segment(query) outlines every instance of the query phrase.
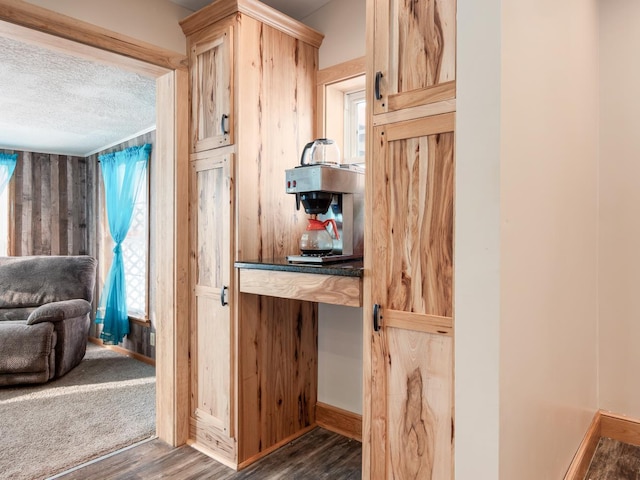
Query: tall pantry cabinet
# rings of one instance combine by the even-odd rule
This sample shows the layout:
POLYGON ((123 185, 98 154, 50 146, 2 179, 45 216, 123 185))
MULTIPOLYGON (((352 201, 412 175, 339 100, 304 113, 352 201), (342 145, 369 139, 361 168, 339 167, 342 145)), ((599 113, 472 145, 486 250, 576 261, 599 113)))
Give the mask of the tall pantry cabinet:
POLYGON ((453 394, 453 246, 456 4, 454 0, 367 0, 367 52, 368 148, 366 172, 367 210, 364 293, 364 352, 363 479, 453 479, 453 437, 454 433, 453 394))
POLYGON ((191 289, 189 357, 190 365, 190 444, 234 468, 241 468, 311 428, 315 423, 317 376, 317 306, 312 303, 240 293, 234 261, 280 258, 294 251, 305 224, 304 212, 296 211, 294 199, 284 192, 284 171, 297 165, 301 149, 314 136, 315 90, 318 51, 323 35, 254 0, 218 0, 180 22, 188 41, 191 84, 190 151, 190 285, 191 289))

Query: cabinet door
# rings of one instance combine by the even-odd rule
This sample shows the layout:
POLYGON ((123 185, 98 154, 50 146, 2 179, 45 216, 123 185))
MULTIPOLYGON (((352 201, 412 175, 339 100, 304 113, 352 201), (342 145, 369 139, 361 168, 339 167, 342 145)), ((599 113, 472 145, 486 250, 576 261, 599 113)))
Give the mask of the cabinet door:
POLYGON ((370 403, 365 413, 364 426, 369 426, 370 442, 364 449, 365 477, 376 479, 452 479, 453 418, 452 295, 454 148, 454 113, 376 127, 373 131, 375 148, 372 161, 367 167, 367 175, 372 175, 368 184, 373 190, 368 207, 371 217, 367 255, 376 260, 369 264, 370 301, 378 307, 368 306, 367 315, 377 313, 378 327, 373 322, 368 326, 370 343, 367 348, 370 361, 365 367, 368 383, 365 393, 370 403))
POLYGON ((191 124, 192 128, 192 151, 197 152, 232 144, 233 140, 233 26, 225 26, 211 31, 206 37, 193 41, 191 46, 192 118, 191 124))
POLYGON ((379 93, 373 101, 373 113, 378 114, 455 98, 456 28, 456 0, 422 0, 418 1, 396 0, 374 0, 374 31, 373 40, 374 72, 379 93))
POLYGON ((234 456, 233 443, 227 439, 234 436, 232 417, 233 409, 233 333, 232 310, 233 296, 230 288, 232 254, 231 236, 232 192, 233 184, 231 175, 233 154, 215 154, 191 161, 190 203, 191 213, 191 286, 192 284, 190 357, 191 363, 191 436, 196 442, 218 450, 227 448, 229 456, 234 456))

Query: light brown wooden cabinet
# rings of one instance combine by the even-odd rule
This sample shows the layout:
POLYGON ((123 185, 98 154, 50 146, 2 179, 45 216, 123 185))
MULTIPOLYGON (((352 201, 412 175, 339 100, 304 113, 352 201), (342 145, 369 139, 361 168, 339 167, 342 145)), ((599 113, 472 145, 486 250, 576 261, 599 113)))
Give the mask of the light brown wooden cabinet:
POLYGON ((367 94, 372 106, 368 109, 366 188, 367 211, 364 289, 364 346, 363 479, 453 479, 454 406, 453 363, 453 282, 455 130, 455 0, 404 2, 393 0, 369 0, 367 24, 367 94))
POLYGON ((233 126, 234 122, 233 107, 233 47, 234 39, 232 22, 222 22, 221 24, 195 36, 191 41, 190 56, 191 93, 192 97, 191 108, 191 119, 192 133, 191 146, 193 153, 233 144, 233 126))
POLYGON ((235 449, 234 443, 235 433, 232 421, 233 335, 233 315, 230 307, 229 288, 231 284, 233 255, 231 231, 233 184, 232 172, 234 155, 231 148, 203 152, 192 157, 190 185, 191 265, 190 265, 192 292, 190 324, 191 340, 191 387, 190 424, 193 438, 196 442, 206 445, 214 438, 217 446, 225 446, 230 455, 235 449))
POLYGON ((371 436, 371 478, 398 478, 443 479, 452 477, 452 352, 453 188, 454 113, 385 125, 373 129, 376 149, 371 155, 376 161, 369 168, 373 180, 375 201, 371 250, 377 261, 369 284, 371 298, 376 305, 380 329, 371 331, 371 436))
POLYGON ((373 68, 371 73, 374 84, 373 110, 375 114, 390 112, 455 98, 456 32, 456 4, 454 0, 429 0, 408 2, 399 0, 371 0, 373 4, 373 22, 372 27, 375 31, 368 53, 373 56, 373 68))
POLYGON ((297 165, 304 144, 314 138, 315 78, 321 34, 255 0, 217 0, 180 22, 190 50, 191 100, 190 140, 192 173, 190 179, 191 300, 190 305, 190 444, 233 468, 241 468, 314 427, 317 396, 317 306, 310 302, 240 292, 239 275, 233 264, 237 261, 284 257, 297 249, 297 241, 306 223, 304 212, 296 210, 294 198, 285 192, 284 171, 297 165))

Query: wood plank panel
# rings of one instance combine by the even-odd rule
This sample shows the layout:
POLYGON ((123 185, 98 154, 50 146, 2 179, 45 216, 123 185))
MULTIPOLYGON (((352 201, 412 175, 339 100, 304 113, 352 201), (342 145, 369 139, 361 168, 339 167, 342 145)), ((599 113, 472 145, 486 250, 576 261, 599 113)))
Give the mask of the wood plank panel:
POLYGON ((43 187, 43 180, 41 174, 43 161, 45 156, 39 153, 33 153, 31 156, 32 161, 31 165, 32 181, 31 214, 31 239, 33 243, 33 254, 38 255, 44 254, 42 246, 42 219, 41 210, 42 204, 41 200, 43 187))
POLYGON ((381 72, 381 100, 375 100, 373 108, 376 114, 443 100, 455 97, 455 85, 452 93, 450 86, 442 88, 438 86, 455 80, 456 45, 456 1, 443 1, 429 0, 418 2, 402 2, 398 0, 374 0, 373 5, 375 13, 368 27, 373 29, 373 35, 369 37, 373 44, 374 60, 372 73, 381 72))
POLYGON ((453 132, 455 127, 455 113, 445 114, 385 125, 384 130, 380 130, 380 134, 385 136, 387 142, 392 142, 398 140, 403 140, 417 137, 433 135, 449 132, 453 132))
POLYGON ((88 176, 87 162, 87 158, 78 158, 78 173, 77 184, 78 192, 77 197, 81 206, 76 212, 77 224, 78 228, 76 230, 76 240, 80 254, 88 254, 89 248, 88 246, 89 242, 87 224, 87 219, 90 205, 89 200, 90 194, 88 190, 87 174, 88 176))
MULTIPOLYGON (((237 260, 254 260, 283 257, 298 250, 297 242, 306 224, 305 212, 296 210, 294 197, 285 193, 283 181, 284 169, 296 167, 302 147, 314 137, 317 49, 288 36, 278 30, 241 14, 238 43, 243 46, 236 51, 236 71, 241 71, 236 92, 238 161, 237 222, 237 260)), ((317 391, 317 308, 313 303, 240 293, 238 307, 239 389, 238 434, 239 462, 252 458, 260 452, 314 423, 317 391)))
POLYGON ((240 269, 240 292, 277 297, 358 307, 362 306, 361 289, 361 279, 357 277, 352 277, 291 272, 248 269, 240 269))
POLYGON ((403 110, 384 113, 373 116, 372 126, 379 126, 385 124, 400 122, 417 119, 429 116, 439 115, 456 111, 456 99, 449 100, 403 109, 403 110))
POLYGON ((601 415, 599 410, 595 415, 580 445, 563 480, 584 480, 595 451, 601 436, 601 415))
POLYGON ((86 253, 86 245, 84 241, 84 235, 86 232, 86 216, 84 213, 86 209, 86 189, 86 180, 85 182, 86 169, 84 168, 86 164, 86 160, 82 158, 74 158, 74 171, 77 173, 72 180, 74 195, 74 201, 72 207, 74 222, 74 227, 72 232, 73 238, 73 246, 82 254, 86 253))
POLYGON ((67 232, 66 231, 67 241, 66 250, 69 251, 73 249, 73 245, 75 238, 74 236, 75 230, 74 206, 77 202, 76 195, 78 194, 74 184, 74 173, 77 165, 73 157, 67 157, 66 182, 66 186, 67 200, 66 204, 67 232))
POLYGON ((89 212, 86 161, 77 157, 73 157, 32 152, 19 152, 15 175, 15 186, 10 192, 14 212, 13 216, 14 224, 10 230, 12 237, 10 242, 13 246, 12 253, 16 255, 77 255, 86 253, 89 241, 87 226, 89 212))
MULTIPOLYGON (((51 191, 52 192, 50 198, 51 201, 50 212, 52 219, 50 223, 51 233, 51 252, 58 252, 60 248, 60 226, 59 221, 60 211, 59 184, 59 155, 51 155, 51 169, 50 173, 51 191)), ((96 300, 96 296, 94 293, 94 303, 96 300)), ((95 239, 97 237, 93 236, 91 238, 95 239)))
POLYGON ((235 467, 237 447, 235 438, 230 437, 223 432, 218 426, 211 422, 209 416, 197 409, 190 421, 190 437, 193 439, 192 446, 208 453, 208 451, 214 452, 214 458, 218 458, 227 465, 235 467))
MULTIPOLYGON (((155 320, 156 340, 156 433, 160 439, 172 446, 183 445, 189 437, 189 370, 188 363, 189 341, 189 297, 178 304, 177 267, 180 263, 177 236, 180 229, 177 224, 181 207, 188 213, 189 191, 183 192, 184 198, 177 195, 179 184, 176 177, 181 164, 187 171, 186 179, 190 176, 188 158, 180 158, 178 146, 174 137, 174 129, 182 120, 187 126, 189 117, 183 118, 176 114, 175 120, 169 112, 176 111, 176 74, 171 72, 156 80, 157 137, 153 150, 158 150, 156 157, 156 168, 151 167, 151 198, 156 199, 150 219, 151 238, 155 240, 149 254, 151 260, 150 277, 153 281, 149 302, 149 318, 155 320), (184 316, 178 315, 177 308, 188 309, 184 316), (173 256, 177 257, 174 263, 165 260, 173 256)), ((182 244, 187 252, 187 273, 188 269, 189 242, 188 237, 182 244)), ((185 144, 185 155, 189 151, 185 144)))
POLYGON ((318 402, 316 405, 316 421, 319 426, 353 439, 358 441, 362 441, 362 416, 358 414, 338 408, 334 406, 318 402))
POLYGON ((188 74, 184 71, 177 70, 157 79, 157 120, 156 169, 152 170, 151 194, 153 199, 152 218, 152 283, 153 307, 150 316, 157 329, 157 347, 156 364, 157 372, 156 429, 159 437, 173 446, 182 445, 189 437, 189 301, 190 295, 188 274, 189 270, 188 205, 188 181, 190 173, 188 158, 188 91, 189 85, 188 74))
POLYGON ((230 424, 230 415, 231 409, 230 402, 231 374, 230 357, 231 341, 228 315, 214 315, 220 308, 220 298, 216 295, 201 295, 197 297, 195 313, 198 317, 196 344, 192 352, 192 357, 196 366, 193 372, 194 401, 193 412, 197 425, 209 425, 231 437, 230 424), (214 340, 216 347, 211 349, 214 340))
POLYGON ((355 59, 325 68, 317 72, 317 86, 322 86, 338 82, 365 74, 365 57, 360 57, 355 59))
POLYGON ((98 214, 97 216, 98 190, 98 185, 100 181, 98 173, 98 166, 96 162, 86 159, 86 170, 87 214, 86 220, 87 228, 87 233, 86 237, 88 242, 87 249, 87 253, 95 258, 98 258, 97 243, 96 239, 98 238, 97 228, 98 214))
POLYGON ((455 2, 438 2, 431 0, 423 2, 415 3, 411 7, 397 8, 397 23, 394 23, 395 31, 391 42, 397 50, 393 53, 400 52, 394 59, 391 70, 397 73, 397 80, 398 90, 402 92, 415 90, 434 85, 453 78, 455 70, 455 63, 445 55, 445 49, 449 49, 451 42, 455 42, 455 2))
MULTIPOLYGON (((60 206, 59 211, 59 248, 58 253, 62 255, 62 252, 67 251, 68 245, 68 225, 70 221, 68 214, 68 206, 69 202, 68 193, 69 187, 67 174, 69 166, 66 156, 61 156, 58 167, 59 203, 60 206)), ((95 239, 96 243, 99 240, 95 239)))
MULTIPOLYGON (((383 135, 390 130, 377 127, 376 137, 383 139, 379 154, 381 168, 385 170, 382 178, 395 178, 393 187, 382 187, 380 210, 387 209, 386 223, 382 220, 377 228, 386 230, 384 234, 377 236, 378 250, 384 251, 388 263, 386 271, 388 288, 385 307, 394 310, 403 310, 446 317, 452 317, 453 230, 453 132, 391 141, 402 136, 402 126, 393 126, 393 134, 383 135)), ((419 120, 409 122, 407 130, 416 136, 419 120)), ((430 127, 430 121, 425 121, 425 128, 430 127)))
POLYGON ((67 211, 67 251, 72 250, 76 238, 76 221, 75 217, 76 213, 76 205, 79 204, 78 191, 77 185, 75 182, 75 173, 77 170, 77 162, 75 157, 67 157, 67 177, 66 181, 67 187, 67 203, 66 207, 67 211))
POLYGON ((452 414, 453 382, 452 371, 453 367, 452 338, 445 336, 391 328, 385 330, 388 351, 387 430, 386 444, 389 453, 387 457, 387 478, 397 478, 433 480, 452 478, 453 433, 452 414))
MULTIPOLYGON (((13 189, 9 190, 10 202, 13 204, 12 213, 13 224, 9 230, 10 237, 9 242, 10 247, 9 254, 18 256, 22 255, 22 248, 20 233, 22 230, 22 201, 17 201, 17 199, 23 199, 23 193, 22 195, 24 179, 23 170, 23 163, 22 159, 24 152, 17 152, 18 156, 16 166, 14 172, 14 181, 9 184, 13 183, 13 189)), ((12 151, 5 151, 5 153, 12 153, 12 151)))
MULTIPOLYGON (((47 155, 43 160, 41 164, 41 181, 40 204, 40 217, 41 243, 40 248, 43 254, 50 254, 51 250, 52 236, 52 231, 51 227, 52 223, 51 207, 52 201, 51 176, 51 169, 52 165, 51 156, 47 155)), ((82 204, 84 208, 79 208, 82 213, 86 212, 86 204, 82 204)), ((81 218, 81 226, 84 222, 81 218)))
POLYGON ((600 436, 605 437, 612 438, 616 440, 636 446, 640 446, 640 419, 638 419, 622 415, 618 415, 610 412, 605 412, 601 411, 601 423, 600 436))
POLYGON ((404 311, 384 309, 381 315, 383 324, 385 328, 390 327, 451 336, 453 332, 453 320, 449 317, 443 317, 432 315, 427 315, 404 311))
POLYGON ((417 106, 454 99, 456 95, 456 86, 455 81, 451 81, 436 85, 427 89, 423 89, 402 94, 389 95, 388 101, 390 110, 394 111, 417 106))
POLYGON ((22 157, 23 167, 22 203, 22 232, 15 232, 20 235, 21 255, 32 255, 34 251, 33 246, 33 235, 31 231, 32 227, 33 203, 33 183, 32 156, 31 152, 25 152, 22 157))
POLYGON ((315 423, 315 406, 317 399, 317 308, 313 303, 246 294, 240 294, 243 315, 240 320, 239 331, 241 344, 244 348, 239 359, 241 380, 239 396, 240 406, 238 416, 239 462, 260 457, 260 453, 307 428, 315 423))

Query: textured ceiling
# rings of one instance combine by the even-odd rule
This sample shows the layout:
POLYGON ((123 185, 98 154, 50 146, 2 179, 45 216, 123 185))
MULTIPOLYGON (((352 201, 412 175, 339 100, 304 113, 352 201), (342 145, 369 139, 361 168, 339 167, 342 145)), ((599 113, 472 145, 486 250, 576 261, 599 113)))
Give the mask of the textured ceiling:
MULTIPOLYGON (((152 129, 155 125, 155 80, 123 70, 0 36, 0 149, 8 149, 84 156, 145 131, 152 129)), ((267 4, 299 21, 326 4, 331 0, 263 0, 267 4)), ((170 0, 195 12, 212 0, 170 0)))
POLYGON ((0 36, 0 148, 84 156, 90 153, 153 127, 155 123, 155 80, 127 71, 56 52, 0 36))
MULTIPOLYGON (((301 20, 332 0, 261 0, 266 4, 278 10, 295 19, 301 20)), ((172 2, 191 10, 196 11, 211 3, 213 0, 171 0, 172 2)))

